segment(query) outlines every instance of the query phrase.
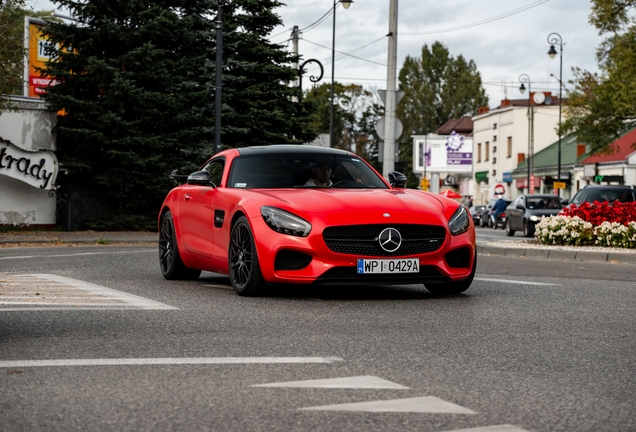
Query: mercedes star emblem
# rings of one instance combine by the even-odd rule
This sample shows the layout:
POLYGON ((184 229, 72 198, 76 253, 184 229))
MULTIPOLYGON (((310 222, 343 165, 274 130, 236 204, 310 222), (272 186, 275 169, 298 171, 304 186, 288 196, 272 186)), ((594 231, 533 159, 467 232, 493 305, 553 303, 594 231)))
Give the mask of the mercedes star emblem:
POLYGON ((385 228, 380 234, 378 240, 381 248, 385 251, 390 253, 396 251, 400 247, 402 239, 401 234, 394 228, 385 228))

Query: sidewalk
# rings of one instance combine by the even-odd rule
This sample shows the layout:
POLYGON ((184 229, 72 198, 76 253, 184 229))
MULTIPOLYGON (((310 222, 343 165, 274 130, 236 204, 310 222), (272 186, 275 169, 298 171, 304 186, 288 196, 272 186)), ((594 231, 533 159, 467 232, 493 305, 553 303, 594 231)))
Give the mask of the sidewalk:
MULTIPOLYGON (((13 231, 5 233, 0 233, 0 247, 40 246, 103 245, 138 245, 152 246, 158 244, 158 233, 130 231, 107 232, 93 231, 75 231, 71 232, 51 231, 13 231)), ((551 246, 539 245, 532 241, 513 241, 490 243, 481 243, 477 245, 478 254, 487 255, 567 260, 612 262, 617 263, 636 263, 636 250, 631 249, 591 247, 559 246, 551 246)))
POLYGON ((55 231, 10 231, 12 232, 0 233, 0 247, 13 245, 16 246, 20 245, 45 246, 82 245, 109 245, 124 244, 139 245, 141 244, 154 245, 158 244, 159 233, 148 232, 126 231, 109 232, 95 231, 73 231, 69 232, 55 231))

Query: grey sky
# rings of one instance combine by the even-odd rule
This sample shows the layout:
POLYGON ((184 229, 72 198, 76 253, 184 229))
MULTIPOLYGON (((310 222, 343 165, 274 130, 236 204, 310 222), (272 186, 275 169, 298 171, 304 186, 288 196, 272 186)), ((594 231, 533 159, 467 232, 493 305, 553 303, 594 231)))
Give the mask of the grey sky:
MULTIPOLYGON (((550 47, 546 39, 551 32, 558 32, 564 39, 563 64, 563 82, 572 78, 571 67, 578 67, 592 71, 598 71, 595 52, 602 39, 588 22, 591 5, 589 0, 449 0, 445 1, 417 0, 401 0, 398 4, 398 70, 407 56, 419 57, 423 45, 439 41, 446 45, 453 56, 463 55, 467 59, 474 60, 480 72, 492 107, 507 95, 511 99, 524 97, 518 91, 520 74, 525 73, 531 77, 533 90, 546 90, 558 94, 558 81, 549 74, 559 75, 559 56, 551 60, 547 54, 550 47)), ((356 58, 336 53, 335 74, 336 80, 347 83, 353 82, 369 87, 381 89, 386 88, 387 43, 389 0, 355 0, 348 10, 338 6, 336 14, 336 51, 353 54, 356 58)), ((333 0, 281 0, 288 4, 275 10, 282 18, 285 24, 272 32, 272 41, 293 47, 288 41, 293 25, 306 28, 328 12, 333 5, 333 0)), ((298 50, 304 59, 315 58, 321 61, 325 67, 324 83, 331 80, 331 52, 333 19, 330 15, 325 21, 301 34, 298 50)), ((56 8, 49 0, 30 0, 29 5, 37 9, 56 8)))

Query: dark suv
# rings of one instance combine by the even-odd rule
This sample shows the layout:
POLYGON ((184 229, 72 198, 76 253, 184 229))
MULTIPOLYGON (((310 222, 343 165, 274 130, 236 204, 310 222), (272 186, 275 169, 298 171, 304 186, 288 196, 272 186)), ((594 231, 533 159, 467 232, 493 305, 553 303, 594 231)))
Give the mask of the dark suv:
POLYGON ((617 200, 621 202, 631 202, 636 201, 636 192, 632 186, 608 185, 589 185, 579 190, 569 202, 569 204, 575 204, 578 206, 584 202, 592 203, 595 201, 601 202, 608 201, 611 203, 617 200))

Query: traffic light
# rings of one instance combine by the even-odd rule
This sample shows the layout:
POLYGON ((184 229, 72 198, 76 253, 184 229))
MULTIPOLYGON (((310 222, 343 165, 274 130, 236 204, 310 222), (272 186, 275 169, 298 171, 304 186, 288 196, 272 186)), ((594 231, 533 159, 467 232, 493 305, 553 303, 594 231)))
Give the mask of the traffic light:
POLYGON ((426 178, 424 176, 421 180, 420 184, 421 190, 426 191, 428 191, 429 185, 429 180, 426 178))

